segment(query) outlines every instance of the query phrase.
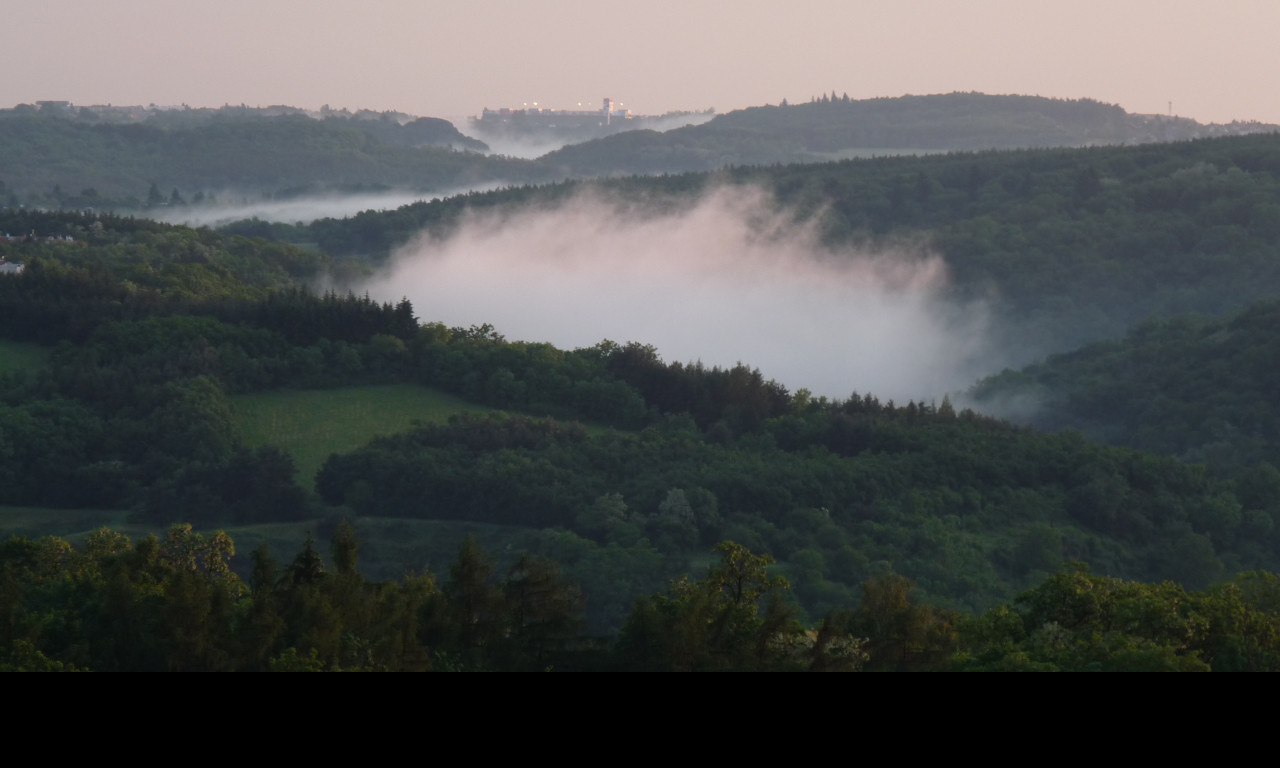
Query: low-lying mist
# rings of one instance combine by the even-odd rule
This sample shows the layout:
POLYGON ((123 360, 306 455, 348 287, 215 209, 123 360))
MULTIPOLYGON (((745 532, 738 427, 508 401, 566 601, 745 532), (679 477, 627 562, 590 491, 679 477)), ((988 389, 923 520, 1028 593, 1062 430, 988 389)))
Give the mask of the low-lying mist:
MULTIPOLYGON (((489 145, 489 154, 528 159, 536 159, 569 145, 582 143, 611 134, 596 136, 575 134, 571 131, 557 132, 553 130, 523 135, 485 130, 482 125, 473 125, 470 132, 473 136, 489 145)), ((634 130, 642 129, 663 132, 683 127, 702 124, 711 120, 715 115, 709 112, 674 114, 636 119, 629 129, 634 130)))
POLYGON ((286 223, 309 222, 323 218, 345 218, 367 210, 385 211, 421 201, 448 197, 473 191, 487 191, 508 185, 499 181, 469 186, 429 192, 395 191, 348 194, 322 194, 275 200, 269 199, 249 200, 232 192, 218 193, 219 203, 160 208, 149 212, 150 218, 172 224, 215 227, 246 219, 257 218, 265 221, 286 223))
POLYGON ((388 271, 361 288, 378 300, 395 301, 408 296, 421 319, 461 327, 490 323, 510 339, 550 342, 565 349, 590 346, 605 338, 653 344, 665 360, 728 366, 744 362, 793 390, 806 387, 816 394, 843 399, 855 391, 897 401, 939 399, 1002 365, 987 341, 988 312, 981 304, 959 305, 943 297, 948 277, 944 260, 917 245, 875 251, 833 250, 820 245, 813 222, 798 219, 755 189, 721 188, 673 212, 585 195, 555 208, 472 215, 447 239, 425 235, 395 253, 388 271))
POLYGON ((514 136, 473 130, 471 135, 489 145, 489 154, 508 157, 533 160, 573 143, 580 143, 585 140, 551 135, 535 136, 514 136))

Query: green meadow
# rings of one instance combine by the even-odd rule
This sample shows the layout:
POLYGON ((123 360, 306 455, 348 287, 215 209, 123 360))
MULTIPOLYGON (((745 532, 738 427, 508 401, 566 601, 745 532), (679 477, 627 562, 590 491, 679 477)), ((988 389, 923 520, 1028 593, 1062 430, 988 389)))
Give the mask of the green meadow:
POLYGON ((0 538, 15 536, 37 539, 47 536, 57 536, 76 542, 94 530, 106 526, 134 535, 145 528, 128 526, 126 510, 74 509, 59 509, 36 507, 0 506, 0 538))
POLYGON ((36 344, 1 340, 0 345, 0 375, 4 374, 34 370, 44 366, 47 360, 48 352, 46 348, 36 344))
POLYGON ((256 393, 232 398, 235 422, 245 443, 252 447, 273 444, 289 452, 296 461, 300 483, 309 487, 329 454, 353 451, 378 436, 401 432, 420 424, 447 422, 449 417, 467 411, 487 411, 492 410, 438 390, 416 385, 400 384, 352 387, 324 390, 285 390, 256 393))

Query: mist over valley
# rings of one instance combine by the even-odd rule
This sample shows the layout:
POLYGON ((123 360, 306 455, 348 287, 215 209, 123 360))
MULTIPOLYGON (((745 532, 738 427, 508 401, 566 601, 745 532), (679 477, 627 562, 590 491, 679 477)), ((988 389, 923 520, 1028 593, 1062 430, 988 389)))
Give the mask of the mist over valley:
POLYGON ((831 95, 734 111, 694 126, 616 132, 527 160, 504 157, 441 121, 388 112, 270 108, 77 110, 62 101, 0 115, 0 447, 0 526, 16 536, 0 547, 0 565, 14 593, 0 667, 172 670, 575 669, 1280 669, 1279 579, 1257 569, 1280 570, 1280 334, 1280 138, 1258 123, 1206 126, 1170 115, 1133 115, 1104 102, 965 94, 857 100, 831 95), (1080 621, 1078 596, 1136 622, 1080 621))
POLYGON ((276 199, 253 200, 228 191, 215 195, 216 199, 224 202, 199 205, 169 206, 148 210, 149 217, 167 223, 197 227, 202 226, 219 227, 230 223, 247 219, 286 223, 307 223, 324 218, 345 218, 367 211, 389 211, 418 202, 446 198, 471 192, 482 192, 507 186, 502 182, 486 182, 467 187, 456 187, 430 192, 418 192, 405 190, 354 194, 337 192, 276 199))
POLYGON ((661 133, 675 129, 704 124, 715 117, 713 109, 701 112, 691 112, 633 118, 619 121, 612 126, 596 125, 575 129, 554 125, 554 117, 543 118, 544 124, 486 125, 485 121, 472 118, 468 121, 456 120, 455 124, 464 125, 469 132, 482 139, 488 147, 487 153, 527 159, 537 159, 570 145, 591 141, 608 135, 639 130, 661 133))
POLYGON ((757 188, 720 187, 675 210, 657 211, 588 192, 549 208, 467 215, 447 237, 426 234, 394 253, 387 271, 355 289, 384 302, 408 297, 421 317, 456 327, 489 323, 509 338, 551 343, 563 348, 587 347, 605 339, 653 344, 665 360, 725 367, 744 362, 792 389, 804 388, 831 398, 845 398, 855 391, 895 400, 937 400, 1004 364, 987 343, 988 312, 982 303, 957 304, 943 297, 948 279, 945 261, 920 244, 870 251, 822 246, 812 219, 801 219, 757 188))

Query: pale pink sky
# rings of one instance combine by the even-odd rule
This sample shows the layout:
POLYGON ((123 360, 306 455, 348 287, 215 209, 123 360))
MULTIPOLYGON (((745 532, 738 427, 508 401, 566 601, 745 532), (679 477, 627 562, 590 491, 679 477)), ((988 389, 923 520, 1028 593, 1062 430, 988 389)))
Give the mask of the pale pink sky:
POLYGON ((1095 98, 1137 112, 1173 112, 1208 122, 1253 119, 1280 123, 1280 44, 1280 3, 1275 0, 770 0, 365 0, 210 0, 4 0, 0 21, 0 107, 54 98, 85 104, 295 105, 399 110, 422 115, 460 117, 497 107, 536 101, 549 108, 574 108, 611 96, 640 115, 713 107, 720 111, 837 91, 855 98, 963 91, 1095 98))

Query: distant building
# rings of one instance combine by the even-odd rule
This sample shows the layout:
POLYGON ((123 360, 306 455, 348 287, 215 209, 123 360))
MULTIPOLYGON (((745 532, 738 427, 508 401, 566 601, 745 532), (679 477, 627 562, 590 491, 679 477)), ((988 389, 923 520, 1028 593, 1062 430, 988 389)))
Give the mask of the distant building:
POLYGON ((532 107, 490 109, 485 107, 477 122, 486 127, 501 125, 516 125, 532 128, 575 128, 605 126, 610 126, 619 120, 630 120, 632 116, 629 110, 619 109, 611 98, 606 97, 600 110, 557 110, 532 107))

